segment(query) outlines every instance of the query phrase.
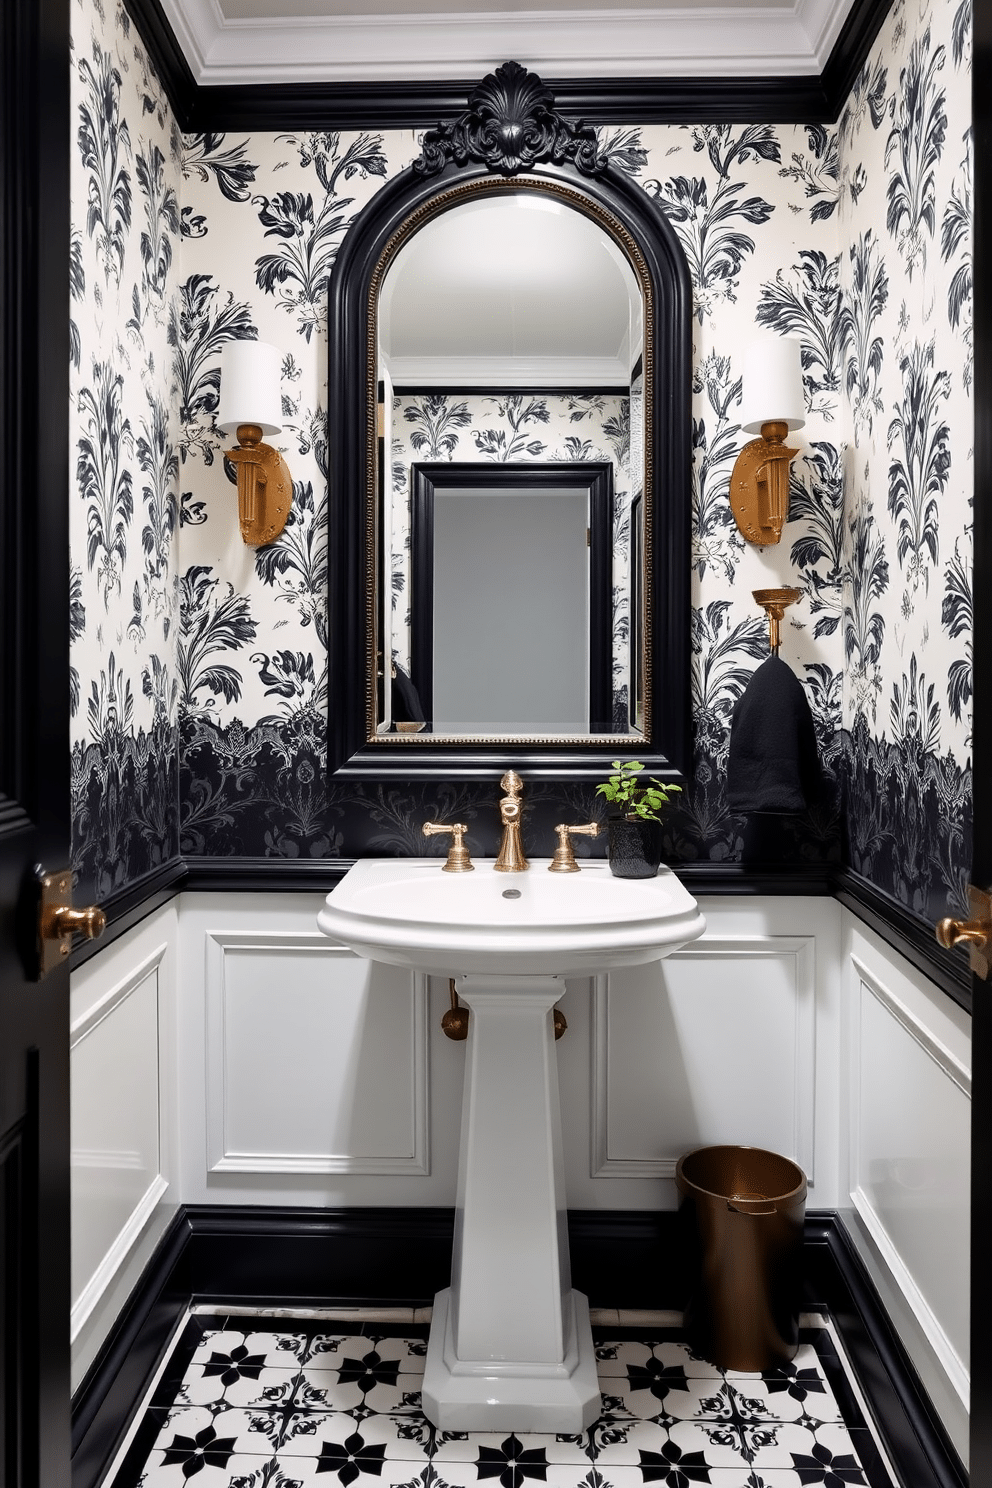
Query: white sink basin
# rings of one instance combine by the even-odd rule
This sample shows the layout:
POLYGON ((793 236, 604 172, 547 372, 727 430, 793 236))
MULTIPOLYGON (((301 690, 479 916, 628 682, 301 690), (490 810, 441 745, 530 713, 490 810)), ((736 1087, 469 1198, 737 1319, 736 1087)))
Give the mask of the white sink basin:
POLYGON ((571 874, 549 873, 549 860, 533 860, 525 873, 495 873, 492 861, 477 861, 472 874, 445 873, 441 859, 360 859, 328 898, 317 920, 323 932, 367 958, 443 975, 466 973, 581 975, 657 960, 700 935, 706 926, 695 902, 672 871, 662 867, 657 877, 639 880, 614 878, 605 862, 594 862, 571 874))

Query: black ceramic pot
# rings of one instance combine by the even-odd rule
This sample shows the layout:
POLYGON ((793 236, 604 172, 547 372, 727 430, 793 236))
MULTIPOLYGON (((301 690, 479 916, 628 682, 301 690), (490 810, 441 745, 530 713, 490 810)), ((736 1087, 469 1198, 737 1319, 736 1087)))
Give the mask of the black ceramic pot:
POLYGON ((608 820, 608 858, 611 871, 615 876, 630 878, 652 877, 656 875, 661 859, 661 822, 653 820, 645 820, 638 817, 615 817, 608 820))

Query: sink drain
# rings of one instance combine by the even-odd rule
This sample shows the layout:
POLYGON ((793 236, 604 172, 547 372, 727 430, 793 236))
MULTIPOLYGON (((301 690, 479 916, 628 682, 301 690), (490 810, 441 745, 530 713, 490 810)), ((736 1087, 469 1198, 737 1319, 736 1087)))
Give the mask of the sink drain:
POLYGON ((508 889, 503 891, 501 896, 505 899, 519 899, 521 896, 521 891, 516 889, 508 889))

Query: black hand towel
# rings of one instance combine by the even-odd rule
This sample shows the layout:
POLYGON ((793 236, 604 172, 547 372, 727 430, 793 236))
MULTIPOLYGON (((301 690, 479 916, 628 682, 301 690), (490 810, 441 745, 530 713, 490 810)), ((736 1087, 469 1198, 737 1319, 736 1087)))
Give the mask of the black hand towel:
POLYGON ((727 776, 727 801, 735 813, 796 813, 804 811, 816 798, 820 790, 821 776, 814 726, 804 688, 789 666, 772 654, 757 669, 735 707, 732 719, 727 776))
POLYGON ((424 713, 418 691, 407 672, 393 662, 394 674, 392 680, 391 696, 392 716, 394 722, 414 722, 423 723, 424 713))

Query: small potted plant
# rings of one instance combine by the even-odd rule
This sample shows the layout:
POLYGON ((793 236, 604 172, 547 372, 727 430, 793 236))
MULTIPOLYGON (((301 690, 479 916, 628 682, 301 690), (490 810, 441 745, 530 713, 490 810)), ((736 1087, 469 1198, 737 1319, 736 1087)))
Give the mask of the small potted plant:
POLYGON ((682 791, 678 785, 666 785, 654 778, 644 783, 640 778, 645 767, 639 762, 613 760, 612 766, 615 773, 604 783, 597 786, 597 792, 605 797, 613 809, 608 820, 610 869, 615 876, 636 878, 654 876, 657 872, 661 857, 661 813, 668 804, 672 795, 682 791))

